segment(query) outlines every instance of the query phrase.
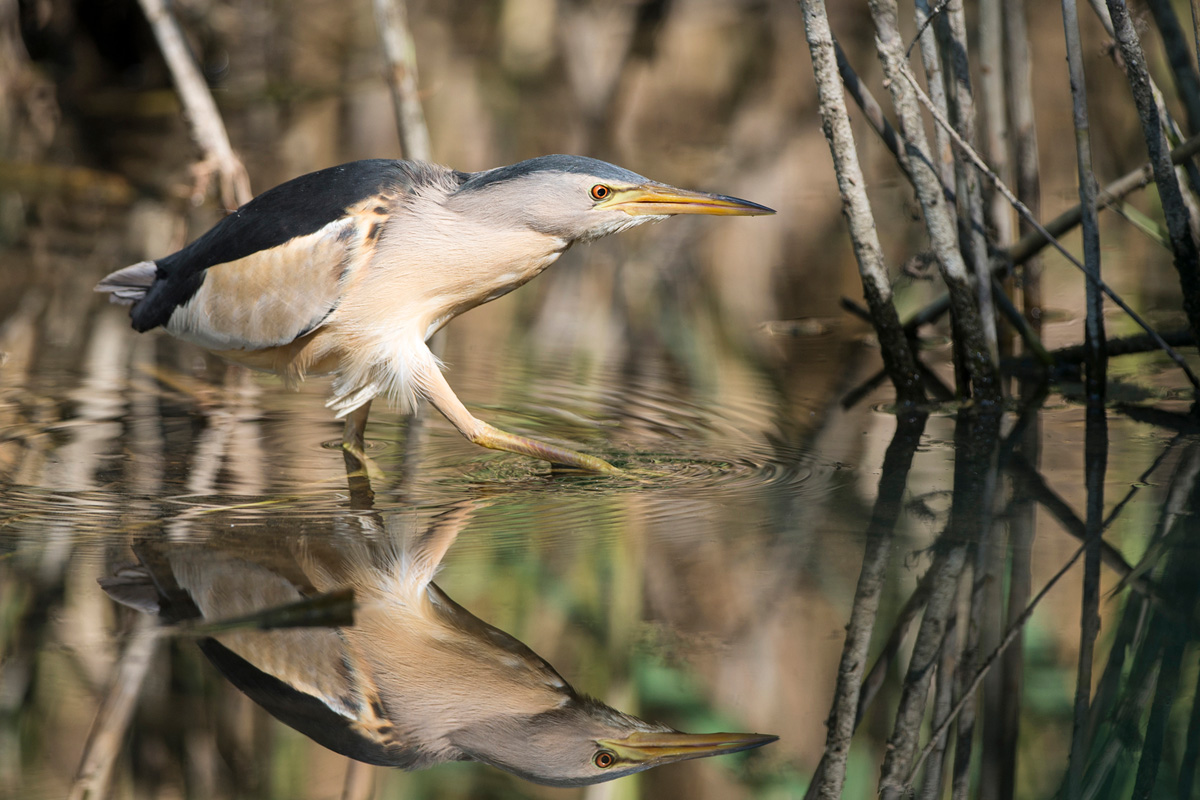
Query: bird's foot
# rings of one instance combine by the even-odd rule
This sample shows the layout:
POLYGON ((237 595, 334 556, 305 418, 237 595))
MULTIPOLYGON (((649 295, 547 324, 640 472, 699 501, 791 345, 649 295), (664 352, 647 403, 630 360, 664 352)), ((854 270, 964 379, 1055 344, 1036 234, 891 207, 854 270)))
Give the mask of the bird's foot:
POLYGON ((375 461, 365 454, 365 450, 361 442, 344 441, 342 448, 348 477, 360 477, 367 480, 384 479, 385 474, 375 461))
POLYGON ((565 448, 508 433, 482 422, 481 429, 468 437, 472 442, 488 448, 529 456, 551 463, 557 471, 569 471, 576 470, 590 473, 609 474, 621 474, 621 470, 600 458, 565 448))

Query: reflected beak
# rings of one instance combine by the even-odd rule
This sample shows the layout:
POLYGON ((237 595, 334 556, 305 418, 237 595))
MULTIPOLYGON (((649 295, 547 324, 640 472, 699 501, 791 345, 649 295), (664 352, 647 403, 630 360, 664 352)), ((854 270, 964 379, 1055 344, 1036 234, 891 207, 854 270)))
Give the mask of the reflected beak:
POLYGON ((683 190, 660 184, 646 184, 638 187, 614 191, 611 197, 597 204, 596 208, 621 210, 631 215, 667 215, 688 214, 733 215, 745 216, 775 214, 774 210, 765 206, 734 197, 683 190))
POLYGON ((645 732, 636 732, 623 739, 598 740, 599 744, 615 752, 621 761, 652 766, 692 759, 738 752, 758 747, 777 740, 779 736, 771 735, 736 733, 690 734, 675 732, 653 733, 645 732))

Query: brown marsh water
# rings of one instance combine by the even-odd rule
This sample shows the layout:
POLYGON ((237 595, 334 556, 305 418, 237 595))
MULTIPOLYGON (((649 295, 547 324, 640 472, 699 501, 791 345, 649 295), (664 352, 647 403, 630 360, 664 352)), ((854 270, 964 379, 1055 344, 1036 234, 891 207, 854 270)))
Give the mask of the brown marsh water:
MULTIPOLYGON (((368 428, 372 491, 347 477, 321 379, 290 393, 275 379, 232 368, 158 334, 140 336, 90 289, 109 270, 172 250, 219 215, 178 200, 192 153, 173 107, 161 114, 153 62, 98 90, 77 72, 56 86, 70 111, 40 164, 98 166, 110 182, 72 191, 10 175, 4 182, 0 312, 0 796, 59 798, 103 770, 115 797, 803 797, 821 760, 848 622, 867 620, 873 694, 852 744, 844 797, 873 798, 890 739, 929 732, 996 649, 958 756, 977 796, 1055 797, 1076 740, 1089 797, 1189 795, 1200 741, 1195 609, 1197 439, 1186 382, 1157 354, 1114 360, 1112 402, 1092 441, 1108 446, 1100 481, 1105 527, 1092 709, 1081 734, 1072 732, 1082 611, 1086 412, 1069 374, 1048 390, 1013 384, 1014 401, 993 415, 948 404, 897 418, 888 387, 868 384, 880 364, 869 334, 836 306, 855 279, 810 98, 794 8, 691 3, 664 22, 661 57, 629 71, 604 137, 580 128, 570 84, 534 29, 416 4, 415 22, 437 158, 471 170, 543 152, 588 150, 665 181, 741 195, 780 209, 771 220, 676 220, 573 251, 534 284, 450 324, 443 354, 450 382, 468 406, 497 426, 597 453, 627 470, 620 478, 556 475, 541 463, 472 447, 436 415, 415 424, 379 406, 368 428), (454 533, 436 582, 459 606, 536 651, 576 688, 624 711, 690 731, 756 731, 781 737, 761 750, 668 766, 584 790, 548 790, 479 763, 450 764, 412 773, 353 763, 270 716, 207 660, 193 635, 151 634, 159 619, 113 601, 112 578, 152 575, 161 583, 268 586, 281 574, 316 592, 322 554, 408 542, 449 525, 454 533), (913 666, 920 638, 941 632, 939 681, 913 666)), ((232 57, 222 103, 258 188, 331 162, 393 153, 386 98, 368 57, 362 14, 314 0, 293 16, 218 10, 198 25, 213 64, 232 57)), ((1178 289, 1165 256, 1130 233, 1105 243, 1109 281, 1157 324, 1180 323, 1178 289)), ((1082 290, 1065 266, 1048 261, 1045 342, 1053 348, 1080 340, 1082 290)), ((1048 159, 1045 193, 1058 205, 1073 202, 1060 159, 1048 159)), ((935 329, 923 355, 943 381, 951 376, 947 348, 935 329)), ((881 178, 897 214, 885 224, 903 230, 909 197, 881 178)), ((904 279, 901 302, 915 309, 937 288, 904 279)), ((315 673, 324 654, 294 647, 286 661, 315 673)), ((75 45, 111 72, 114 59, 75 45)), ((1113 315, 1110 333, 1133 332, 1113 315)))

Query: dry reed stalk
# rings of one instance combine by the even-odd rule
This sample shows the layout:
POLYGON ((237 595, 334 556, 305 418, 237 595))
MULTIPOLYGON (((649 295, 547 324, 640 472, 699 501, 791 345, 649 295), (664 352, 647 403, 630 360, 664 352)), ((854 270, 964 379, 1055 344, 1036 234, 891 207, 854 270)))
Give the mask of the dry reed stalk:
MULTIPOLYGON (((1023 0, 1002 0, 1004 24, 1004 65, 1006 93, 1012 139, 1016 195, 1029 209, 1035 219, 1041 216, 1039 157, 1031 76, 1032 70, 1025 8, 1023 0)), ((1031 255, 1021 262, 1025 264, 1022 285, 1022 305, 1024 314, 1035 332, 1040 335, 1042 310, 1041 261, 1031 255)), ((1034 227, 1018 216, 1018 229, 1024 237, 1029 235, 1034 227)))
MULTIPOLYGON (((965 155, 958 153, 954 163, 960 210, 960 242, 969 266, 974 276, 982 332, 993 364, 998 362, 998 339, 996 329, 996 314, 990 270, 983 195, 980 177, 965 155)), ((946 40, 943 50, 953 91, 950 117, 960 138, 976 150, 976 115, 974 93, 971 82, 966 25, 962 2, 946 4, 946 40)))
MULTIPOLYGON (((966 374, 959 384, 970 382, 972 395, 979 400, 993 401, 999 398, 1000 387, 996 364, 991 360, 968 270, 958 247, 955 224, 944 203, 941 183, 936 173, 913 159, 912 178, 943 279, 948 289, 956 327, 966 358, 966 374)), ((915 94, 904 77, 906 70, 903 46, 899 30, 898 12, 895 0, 870 0, 869 5, 876 28, 876 46, 903 137, 920 152, 929 153, 929 147, 915 94)))
POLYGON ((807 0, 802 2, 807 38, 814 68, 824 132, 830 147, 842 201, 842 209, 847 221, 863 287, 863 291, 880 344, 882 356, 900 402, 911 403, 924 401, 921 378, 893 302, 891 285, 850 126, 838 70, 832 34, 829 27, 823 0, 807 0))
MULTIPOLYGON (((1162 350, 1173 360, 1195 388, 1200 392, 1200 381, 1177 351, 1173 348, 1138 314, 1126 302, 1098 277, 1088 274, 1084 265, 1042 226, 1031 215, 1028 210, 975 152, 963 141, 952 134, 956 144, 970 157, 978 169, 992 181, 1024 219, 1028 221, 1074 266, 1084 272, 1088 279, 1092 282, 1153 338, 1162 350)), ((924 103, 937 123, 949 129, 949 124, 929 102, 909 70, 903 68, 901 74, 912 86, 916 97, 924 103)), ((927 320, 936 314, 932 304, 921 312, 921 319, 927 320)), ((911 321, 905 324, 906 330, 918 323, 911 321)), ((945 303, 952 303, 952 298, 948 297, 945 303)))
POLYGON ((1093 280, 1086 281, 1086 302, 1085 341, 1089 355, 1087 366, 1087 391, 1090 396, 1103 397, 1105 392, 1106 363, 1104 349, 1103 303, 1098 287, 1101 272, 1098 222, 1096 208, 1097 187, 1092 167, 1090 133, 1086 99, 1086 88, 1077 10, 1074 0, 1062 0, 1062 8, 1071 91, 1077 162, 1077 176, 1082 214, 1082 230, 1085 274, 1093 280))
POLYGON ((1192 220, 1173 166, 1167 141, 1159 122, 1158 111, 1150 84, 1145 58, 1138 36, 1123 0, 1106 0, 1145 139, 1168 229, 1183 297, 1183 306, 1196 341, 1200 345, 1200 253, 1192 233, 1192 220))

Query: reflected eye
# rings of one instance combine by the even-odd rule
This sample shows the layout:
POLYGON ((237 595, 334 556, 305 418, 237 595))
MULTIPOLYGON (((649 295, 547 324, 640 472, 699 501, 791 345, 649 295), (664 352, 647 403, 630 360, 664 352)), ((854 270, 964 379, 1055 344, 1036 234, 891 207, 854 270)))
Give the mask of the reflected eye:
POLYGON ((590 189, 590 194, 593 199, 598 201, 605 199, 611 195, 611 190, 608 186, 601 184, 597 184, 590 189))
MULTIPOLYGON (((610 767, 615 763, 616 759, 615 754, 607 750, 600 750, 595 754, 593 762, 597 768, 604 769, 610 767)), ((592 193, 595 194, 595 188, 592 193)))

